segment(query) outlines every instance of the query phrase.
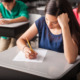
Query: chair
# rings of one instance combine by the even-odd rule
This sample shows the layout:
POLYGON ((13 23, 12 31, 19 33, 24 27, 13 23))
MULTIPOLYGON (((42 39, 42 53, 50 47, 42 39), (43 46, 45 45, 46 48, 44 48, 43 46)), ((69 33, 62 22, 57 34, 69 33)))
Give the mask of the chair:
MULTIPOLYGON (((39 14, 31 14, 30 12, 29 17, 30 15, 29 22, 30 20, 30 25, 32 25, 35 21, 41 17, 41 15, 39 14)), ((38 39, 38 33, 30 42, 30 44, 33 40, 35 42, 36 41, 37 43, 38 39)))
POLYGON ((30 15, 29 21, 30 19, 30 25, 32 25, 35 21, 41 17, 41 15, 39 14, 31 14, 30 12, 29 17, 30 15))

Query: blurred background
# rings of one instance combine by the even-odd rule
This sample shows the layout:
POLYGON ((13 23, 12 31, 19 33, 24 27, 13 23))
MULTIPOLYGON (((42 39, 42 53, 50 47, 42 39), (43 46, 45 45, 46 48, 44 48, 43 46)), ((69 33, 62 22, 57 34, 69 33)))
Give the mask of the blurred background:
MULTIPOLYGON (((44 15, 44 10, 46 3, 50 0, 20 0, 24 2, 25 2, 28 7, 29 14, 30 13, 38 13, 42 15, 44 15)), ((77 7, 77 6, 80 1, 80 0, 67 0, 71 3, 72 7, 73 8, 77 7)))

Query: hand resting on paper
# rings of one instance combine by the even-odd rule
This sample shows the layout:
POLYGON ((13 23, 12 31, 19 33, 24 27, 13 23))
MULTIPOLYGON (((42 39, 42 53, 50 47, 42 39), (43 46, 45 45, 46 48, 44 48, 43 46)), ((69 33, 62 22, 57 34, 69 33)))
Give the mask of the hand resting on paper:
POLYGON ((24 49, 25 57, 29 59, 35 59, 37 56, 37 52, 33 51, 35 50, 30 50, 30 48, 26 47, 24 49))
POLYGON ((3 19, 1 20, 0 21, 0 25, 9 24, 10 24, 10 20, 7 20, 3 19))

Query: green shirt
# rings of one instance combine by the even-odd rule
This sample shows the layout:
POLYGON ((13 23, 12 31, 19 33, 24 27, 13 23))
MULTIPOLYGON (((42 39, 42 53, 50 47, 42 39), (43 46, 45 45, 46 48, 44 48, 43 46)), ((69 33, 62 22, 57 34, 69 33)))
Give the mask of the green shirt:
MULTIPOLYGON (((23 16, 27 18, 28 19, 29 19, 29 15, 27 9, 28 8, 25 3, 21 2, 23 1, 18 1, 16 0, 16 4, 15 5, 11 11, 9 11, 4 7, 2 3, 0 3, 0 11, 2 15, 3 18, 12 19, 13 19, 23 16)), ((7 39, 7 37, 2 36, 2 38, 7 39)))

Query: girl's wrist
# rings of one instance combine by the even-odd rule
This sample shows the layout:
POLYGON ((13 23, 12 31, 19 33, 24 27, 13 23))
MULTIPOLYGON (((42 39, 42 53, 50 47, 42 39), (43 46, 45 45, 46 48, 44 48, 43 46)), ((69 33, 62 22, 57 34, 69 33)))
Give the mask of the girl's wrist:
POLYGON ((30 54, 31 52, 27 46, 25 44, 23 48, 22 49, 22 51, 25 53, 27 50, 30 54))
POLYGON ((22 50, 24 53, 24 49, 28 46, 24 45, 22 49, 22 50))
POLYGON ((64 34, 68 32, 70 32, 70 30, 68 26, 64 27, 62 29, 62 34, 64 34))
POLYGON ((63 29, 61 30, 65 30, 69 28, 69 25, 65 25, 61 27, 63 29))

